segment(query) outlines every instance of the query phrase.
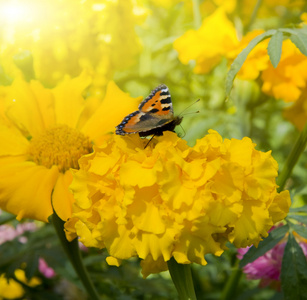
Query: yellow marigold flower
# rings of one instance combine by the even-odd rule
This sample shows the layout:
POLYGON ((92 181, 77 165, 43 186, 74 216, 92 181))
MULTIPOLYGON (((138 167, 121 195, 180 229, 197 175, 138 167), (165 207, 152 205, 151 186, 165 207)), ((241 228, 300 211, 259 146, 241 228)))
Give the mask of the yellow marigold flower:
POLYGON ((79 161, 80 169, 74 173, 74 178, 71 187, 76 200, 73 206, 73 216, 65 224, 68 239, 72 239, 78 235, 81 242, 90 247, 107 248, 110 255, 107 262, 114 265, 119 265, 121 260, 136 256, 142 258, 143 276, 167 269, 167 261, 174 257, 178 263, 185 264, 194 262, 203 265, 207 264, 204 257, 208 252, 218 256, 223 253, 227 241, 233 242, 237 248, 253 244, 257 245, 262 238, 267 236, 272 225, 286 216, 290 205, 290 197, 288 191, 277 194, 275 179, 278 167, 270 152, 265 153, 255 150, 255 146, 249 138, 225 140, 216 132, 211 130, 208 135, 198 141, 194 147, 190 147, 174 133, 168 132, 153 141, 144 149, 147 141, 135 136, 114 136, 95 149, 93 153, 82 157, 79 161))
POLYGON ((135 55, 139 53, 141 47, 134 28, 144 17, 145 10, 133 0, 118 0, 114 1, 104 0, 98 1, 91 0, 85 1, 65 0, 48 0, 44 1, 34 0, 23 1, 3 1, 0 5, 0 17, 1 21, 0 34, 1 47, 0 52, 5 71, 14 78, 17 70, 13 63, 13 57, 17 55, 24 50, 29 50, 33 55, 36 78, 48 86, 53 86, 67 74, 71 76, 77 76, 85 67, 95 71, 94 75, 93 86, 98 87, 105 86, 112 77, 114 71, 125 68, 134 62, 135 55), (123 27, 126 32, 123 34, 123 27))
POLYGON ((270 63, 267 69, 263 71, 262 76, 261 75, 263 82, 262 91, 267 94, 271 95, 277 99, 281 99, 287 102, 293 102, 297 100, 302 94, 302 90, 306 87, 307 77, 307 57, 301 53, 293 43, 290 40, 286 40, 283 42, 281 59, 276 69, 270 63))
POLYGON ((21 79, 16 79, 11 86, 0 87, 0 138, 1 142, 0 153, 0 208, 17 215, 17 219, 28 218, 44 221, 53 213, 52 205, 59 216, 65 221, 71 214, 71 205, 74 200, 68 189, 72 179, 70 168, 78 168, 78 160, 82 155, 92 152, 92 143, 100 143, 106 133, 114 130, 114 126, 120 122, 125 115, 137 108, 138 99, 133 99, 119 89, 114 82, 109 82, 104 101, 91 97, 84 99, 81 95, 91 82, 91 78, 85 73, 74 79, 66 78, 63 82, 53 89, 44 88, 38 81, 32 81, 28 83, 21 79))
POLYGON ((197 73, 208 73, 220 62, 223 57, 227 57, 228 53, 234 49, 238 43, 238 40, 234 26, 231 21, 227 17, 225 11, 222 9, 217 9, 213 14, 206 18, 204 20, 201 26, 198 30, 190 30, 180 37, 174 42, 174 49, 178 51, 180 61, 184 64, 188 64, 190 60, 196 60, 196 65, 193 72, 197 73))
POLYGON ((307 121, 307 89, 305 88, 302 92, 300 98, 289 107, 285 108, 283 112, 284 117, 294 124, 300 131, 303 130, 304 127, 307 121))
MULTIPOLYGON (((253 80, 257 79, 262 71, 267 69, 270 64, 270 60, 268 54, 267 55, 268 39, 260 43, 250 52, 240 70, 238 74, 238 77, 243 80, 253 80)), ((235 49, 234 49, 229 53, 228 58, 231 58, 233 61, 245 47, 246 48, 250 41, 256 37, 264 32, 263 30, 255 30, 246 34, 242 39, 235 49)))
MULTIPOLYGON (((0 278, 0 299, 14 299, 23 297, 23 296, 25 292, 21 284, 12 279, 7 280, 7 279, 3 273, 0 278)), ((37 277, 34 277, 29 280, 26 278, 24 270, 20 269, 16 269, 18 270, 15 270, 15 275, 18 280, 31 287, 34 287, 41 284, 41 280, 37 277)))

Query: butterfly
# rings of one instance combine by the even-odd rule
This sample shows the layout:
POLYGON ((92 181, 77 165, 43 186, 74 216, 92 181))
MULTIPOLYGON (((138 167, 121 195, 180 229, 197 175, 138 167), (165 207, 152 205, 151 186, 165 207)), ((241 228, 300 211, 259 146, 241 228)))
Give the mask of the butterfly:
POLYGON ((135 134, 138 133, 140 137, 145 137, 150 135, 157 136, 162 136, 164 131, 174 131, 175 127, 181 123, 183 118, 182 116, 178 116, 174 117, 171 96, 167 85, 161 84, 152 91, 149 96, 142 101, 139 106, 137 111, 135 111, 124 118, 120 124, 116 128, 116 134, 119 135, 135 134))

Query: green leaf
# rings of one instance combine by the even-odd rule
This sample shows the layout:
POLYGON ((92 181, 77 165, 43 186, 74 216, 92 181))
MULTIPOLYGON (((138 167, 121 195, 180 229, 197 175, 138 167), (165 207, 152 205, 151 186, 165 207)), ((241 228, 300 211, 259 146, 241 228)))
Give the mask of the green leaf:
POLYGON ((276 30, 272 29, 254 38, 248 45, 236 58, 232 64, 229 71, 228 71, 226 79, 226 96, 228 97, 232 88, 234 78, 239 71, 242 66, 248 55, 255 46, 262 41, 268 38, 277 32, 276 30))
POLYGON ((290 208, 290 209, 289 213, 298 212, 306 212, 307 214, 307 205, 305 205, 303 206, 294 208, 290 208))
POLYGON ((307 31, 305 28, 299 29, 292 29, 284 28, 279 30, 285 33, 285 34, 290 35, 290 39, 303 54, 307 56, 307 31))
POLYGON ((302 249, 296 241, 292 233, 290 233, 289 236, 288 241, 286 245, 284 254, 282 262, 281 277, 281 282, 282 288, 284 295, 284 300, 302 299, 306 299, 307 291, 307 261, 302 249))
POLYGON ((303 34, 299 34, 295 35, 292 35, 291 34, 290 39, 303 54, 307 56, 307 35, 303 34))
POLYGON ((269 42, 268 47, 268 52, 272 65, 276 68, 280 60, 282 51, 283 33, 282 31, 277 30, 275 34, 273 34, 269 42))
POLYGON ((268 237, 264 239, 264 240, 260 242, 258 248, 252 246, 249 250, 244 256, 239 265, 241 268, 245 266, 247 264, 254 261, 255 260, 266 253, 268 251, 274 247, 285 235, 288 231, 288 226, 284 225, 286 226, 279 227, 270 232, 268 237))
POLYGON ((307 239, 307 227, 303 226, 299 224, 291 224, 291 228, 298 234, 303 237, 307 239))
POLYGON ((290 216, 289 214, 287 218, 292 219, 298 220, 297 221, 302 223, 307 224, 307 215, 294 215, 291 214, 290 216))

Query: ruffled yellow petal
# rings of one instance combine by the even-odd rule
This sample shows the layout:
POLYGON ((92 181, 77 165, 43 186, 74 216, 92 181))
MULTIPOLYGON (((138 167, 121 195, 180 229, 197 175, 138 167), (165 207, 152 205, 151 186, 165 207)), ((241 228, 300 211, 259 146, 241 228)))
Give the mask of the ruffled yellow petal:
POLYGON ((129 161, 122 165, 120 175, 120 183, 125 186, 125 185, 138 186, 141 188, 148 186, 152 186, 155 183, 156 179, 156 173, 154 169, 150 169, 143 167, 140 163, 132 161, 129 161))
POLYGON ((158 257, 160 258, 157 260, 153 260, 153 258, 149 255, 145 259, 141 261, 142 273, 144 278, 151 274, 159 273, 159 272, 168 270, 168 268, 167 264, 162 257, 158 257))
POLYGON ((291 204, 291 199, 288 190, 285 190, 275 196, 272 203, 269 208, 270 214, 272 217, 273 223, 275 223, 283 219, 287 216, 288 210, 291 204))
MULTIPOLYGON (((108 233, 105 240, 105 246, 109 249, 109 253, 112 253, 112 257, 113 256, 119 259, 126 259, 136 255, 136 253, 135 248, 131 242, 131 234, 129 228, 131 226, 119 225, 117 227, 115 223, 112 232, 112 234, 108 233), (122 246, 125 245, 125 247, 122 246)), ((101 228, 100 235, 102 232, 102 234, 107 230, 104 226, 104 228, 101 228)), ((107 224, 112 226, 112 223, 107 224)))
POLYGON ((198 142, 194 147, 190 147, 172 132, 166 132, 163 136, 153 139, 145 150, 144 141, 137 136, 111 136, 95 149, 95 152, 80 159, 80 170, 75 172, 71 188, 77 201, 73 205, 73 216, 66 224, 67 238, 77 234, 86 246, 106 247, 112 259, 126 259, 133 256, 142 258, 143 276, 164 270, 167 266, 166 262, 173 257, 179 263, 185 264, 194 262, 202 265, 206 265, 205 254, 222 255, 227 241, 233 242, 236 246, 241 247, 253 244, 257 245, 262 237, 266 236, 273 223, 282 219, 289 208, 289 194, 281 194, 277 196, 275 179, 277 175, 277 165, 270 152, 265 153, 255 150, 255 146, 250 139, 236 140, 223 140, 216 131, 211 132, 198 142))
POLYGON ((245 205, 241 216, 235 224, 232 232, 229 236, 232 243, 233 242, 236 247, 240 248, 244 248, 251 245, 251 240, 256 247, 263 237, 267 237, 268 231, 273 225, 272 218, 271 218, 267 209, 264 204, 254 203, 250 201, 245 205))
POLYGON ((42 166, 38 166, 31 162, 22 162, 20 163, 7 165, 0 168, 0 205, 6 210, 17 215, 17 219, 28 218, 39 220, 46 222, 48 217, 53 213, 51 203, 51 197, 52 191, 58 178, 59 172, 56 166, 49 169, 42 166))

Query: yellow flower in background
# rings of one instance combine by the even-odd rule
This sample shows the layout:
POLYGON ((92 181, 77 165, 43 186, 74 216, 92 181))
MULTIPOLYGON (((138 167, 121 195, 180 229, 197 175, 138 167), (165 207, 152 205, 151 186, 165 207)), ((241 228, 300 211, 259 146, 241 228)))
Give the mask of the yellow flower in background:
POLYGON ((220 0, 205 0, 200 3, 200 9, 202 16, 207 16, 213 13, 216 9, 220 9, 222 8, 225 12, 229 13, 233 13, 233 12, 235 9, 237 4, 237 0, 226 0, 228 1, 220 0))
POLYGON ((228 19, 224 10, 222 9, 217 9, 213 14, 206 18, 204 20, 201 26, 198 30, 189 30, 174 42, 174 49, 178 51, 179 60, 184 64, 188 64, 192 60, 196 61, 196 65, 194 69, 194 73, 202 74, 210 72, 220 62, 223 57, 227 57, 229 52, 233 50, 239 43, 233 23, 228 19))
POLYGON ((307 88, 305 88, 302 92, 302 93, 299 99, 293 103, 290 107, 285 108, 283 112, 284 117, 294 124, 297 128, 299 130, 303 130, 304 127, 307 121, 307 88))
POLYGON ((78 160, 82 155, 92 152, 92 143, 98 144, 105 138, 105 134, 113 130, 126 114, 136 109, 139 99, 135 99, 122 92, 113 82, 109 82, 104 100, 93 97, 84 99, 82 95, 84 91, 91 83, 91 77, 84 73, 73 79, 66 78, 61 84, 52 89, 45 88, 37 81, 26 82, 18 77, 11 86, 0 87, 0 138, 1 142, 0 155, 0 208, 17 215, 17 219, 28 218, 44 221, 52 214, 52 205, 59 216, 65 221, 71 214, 71 205, 74 200, 68 189, 72 179, 70 168, 78 168, 78 160))
POLYGON ((249 138, 225 140, 216 132, 211 130, 208 135, 198 141, 194 147, 189 147, 185 141, 177 137, 176 133, 166 132, 162 136, 153 140, 145 150, 144 146, 147 141, 134 135, 125 137, 114 136, 99 146, 94 148, 94 152, 79 159, 80 170, 74 172, 71 188, 76 201, 73 205, 73 216, 65 224, 67 238, 72 239, 79 236, 82 243, 89 247, 107 248, 110 256, 106 259, 109 264, 118 266, 121 260, 136 256, 140 257, 144 276, 167 269, 167 261, 173 256, 178 263, 185 264, 194 262, 202 265, 206 265, 205 254, 210 253, 220 256, 226 248, 225 243, 230 240, 237 247, 245 247, 252 244, 258 245, 260 240, 268 235, 268 231, 274 223, 283 219, 287 214, 290 204, 290 197, 288 191, 277 194, 275 181, 278 165, 269 152, 265 153, 255 150, 255 146, 249 138))
MULTIPOLYGON (((245 80, 253 80, 257 79, 263 70, 266 70, 271 63, 267 52, 268 40, 264 40, 254 47, 247 57, 238 74, 238 78, 245 80)), ((231 59, 230 61, 234 60, 244 48, 246 48, 250 41, 256 37, 264 32, 263 30, 254 30, 254 31, 247 33, 242 39, 235 49, 234 49, 229 53, 228 58, 231 59)))
POLYGON ((6 73, 14 78, 18 72, 13 63, 13 59, 22 55, 24 51, 29 51, 33 54, 34 70, 37 78, 47 86, 53 86, 67 74, 73 77, 79 75, 84 68, 94 69, 93 87, 104 87, 113 75, 114 71, 128 67, 134 62, 134 56, 140 52, 140 44, 134 28, 144 17, 145 10, 134 1, 130 0, 122 0, 110 1, 106 0, 98 1, 89 0, 85 1, 37 0, 23 1, 3 1, 0 5, 0 62, 3 66, 6 73))
POLYGON ((261 77, 263 81, 262 91, 267 94, 272 96, 277 99, 281 99, 287 102, 293 102, 297 100, 302 94, 302 90, 306 87, 307 77, 307 57, 301 53, 293 43, 289 40, 286 40, 283 42, 281 59, 277 67, 275 69, 270 63, 267 69, 263 71, 261 77))
MULTIPOLYGON (((0 278, 0 299, 18 299, 22 297, 25 293, 24 289, 21 284, 16 281, 13 279, 7 279, 3 273, 0 278)), ((25 275, 25 271, 21 269, 17 269, 14 274, 18 280, 27 285, 30 287, 34 287, 40 285, 41 281, 38 277, 34 277, 29 280, 28 281, 25 275)))

